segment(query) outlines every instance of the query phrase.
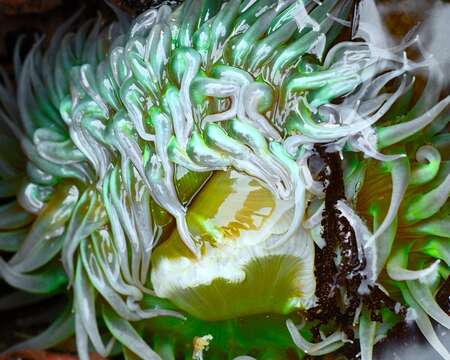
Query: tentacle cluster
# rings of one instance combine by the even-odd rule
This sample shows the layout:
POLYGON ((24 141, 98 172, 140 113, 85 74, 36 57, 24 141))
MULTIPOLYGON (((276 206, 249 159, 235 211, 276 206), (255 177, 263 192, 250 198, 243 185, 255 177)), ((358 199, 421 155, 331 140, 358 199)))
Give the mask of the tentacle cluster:
MULTIPOLYGON (((147 11, 131 22, 120 12, 119 21, 105 27, 100 19, 87 22, 75 33, 67 32, 78 14, 61 27, 45 52, 39 40, 21 64, 18 50, 15 59, 17 88, 5 76, 0 91, 0 119, 3 124, 0 159, 0 194, 6 203, 0 207, 0 250, 15 252, 8 261, 0 258, 0 277, 20 290, 38 294, 57 293, 69 285, 75 313, 67 312, 41 336, 17 346, 50 346, 75 331, 80 358, 88 359, 88 344, 105 357, 113 348, 114 340, 106 342, 96 323, 100 302, 103 321, 113 338, 144 359, 156 359, 160 356, 146 343, 132 323, 158 316, 185 317, 174 309, 159 307, 149 279, 152 251, 173 219, 180 237, 193 254, 200 258, 204 242, 191 234, 186 221, 187 204, 210 173, 232 168, 258 179, 280 199, 294 199, 295 209, 291 227, 275 240, 274 247, 290 238, 299 227, 312 236, 319 248, 325 246, 320 235, 324 199, 323 186, 316 180, 319 166, 313 146, 318 143, 343 154, 346 198, 336 208, 354 228, 359 248, 359 257, 368 263, 362 271, 366 290, 377 282, 387 261, 387 274, 396 281, 406 302, 414 310, 419 328, 445 359, 450 357, 432 329, 427 314, 449 329, 449 318, 436 303, 432 293, 449 272, 448 197, 450 190, 447 125, 450 96, 438 102, 441 88, 436 63, 423 50, 417 37, 410 35, 398 47, 382 48, 372 41, 367 24, 360 23, 357 41, 333 44, 350 9, 352 1, 231 0, 226 2, 188 0, 174 11, 165 6, 147 11), (441 260, 414 270, 406 270, 411 244, 403 239, 420 239, 416 245, 421 254, 441 260), (419 100, 409 109, 415 71, 429 70, 429 79, 419 100), (404 52, 411 47, 417 47, 423 57, 417 62, 409 61, 404 52), (390 201, 385 200, 386 188, 391 189, 390 201), (396 247, 395 238, 406 247, 396 247), (374 196, 383 193, 383 202, 374 196)), ((343 346, 347 339, 340 328, 317 344, 306 341, 290 319, 286 326, 301 354, 322 355, 343 346)), ((378 328, 365 307, 358 323, 363 357, 369 360, 378 328)))

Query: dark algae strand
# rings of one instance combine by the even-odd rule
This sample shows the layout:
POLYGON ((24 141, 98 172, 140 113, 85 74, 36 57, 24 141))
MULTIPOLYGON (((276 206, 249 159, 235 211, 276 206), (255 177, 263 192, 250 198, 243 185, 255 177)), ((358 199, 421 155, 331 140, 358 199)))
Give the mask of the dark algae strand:
POLYGON ((325 196, 325 204, 322 222, 322 236, 325 241, 325 246, 321 249, 316 249, 316 275, 318 282, 316 293, 319 305, 309 311, 310 317, 319 319, 323 323, 327 323, 331 318, 335 320, 351 340, 354 336, 352 323, 357 309, 361 302, 361 297, 358 292, 362 279, 362 274, 365 264, 364 259, 359 259, 356 239, 354 231, 348 220, 344 217, 336 207, 339 200, 345 200, 345 193, 340 154, 336 152, 328 152, 326 148, 318 146, 314 147, 325 165, 318 176, 324 186, 325 196), (342 290, 345 291, 345 302, 340 299, 342 290))
POLYGON ((325 241, 325 246, 321 249, 316 246, 315 261, 315 275, 317 279, 316 295, 317 299, 317 305, 308 311, 308 318, 312 320, 319 320, 319 325, 313 331, 317 339, 320 339, 319 330, 320 326, 334 322, 343 330, 349 339, 355 339, 353 322, 358 308, 363 305, 369 310, 372 321, 382 322, 381 309, 386 308, 402 317, 406 316, 406 308, 394 300, 375 284, 368 286, 368 292, 361 292, 360 287, 366 276, 364 272, 366 265, 365 256, 361 259, 358 254, 358 246, 354 229, 347 220, 336 207, 339 200, 346 201, 341 156, 338 152, 329 152, 326 147, 316 145, 315 150, 322 160, 324 165, 319 174, 319 179, 323 185, 325 196, 325 204, 322 221, 322 236, 325 241))

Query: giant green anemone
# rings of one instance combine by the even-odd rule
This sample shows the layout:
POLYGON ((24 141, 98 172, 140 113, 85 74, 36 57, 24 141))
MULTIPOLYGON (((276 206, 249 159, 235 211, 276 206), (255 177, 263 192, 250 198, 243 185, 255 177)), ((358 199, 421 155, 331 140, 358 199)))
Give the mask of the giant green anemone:
POLYGON ((46 50, 39 40, 22 62, 19 43, 15 59, 15 83, 5 75, 0 88, 1 149, 0 154, 0 249, 11 254, 0 259, 0 277, 18 291, 1 300, 3 308, 9 301, 26 303, 64 292, 70 300, 66 310, 45 332, 10 348, 49 348, 75 335, 79 357, 86 360, 92 350, 104 356, 122 354, 128 359, 251 359, 282 359, 324 355, 359 341, 362 359, 371 359, 373 346, 398 322, 414 320, 428 341, 445 360, 450 356, 429 318, 450 329, 450 317, 436 301, 436 291, 448 289, 450 268, 449 213, 450 176, 448 119, 449 97, 439 100, 442 84, 439 67, 416 37, 409 36, 397 46, 384 47, 374 40, 372 27, 361 20, 352 41, 336 41, 353 6, 352 1, 238 0, 223 1, 187 0, 175 10, 166 6, 148 10, 132 21, 117 9, 118 21, 106 26, 101 19, 86 22, 75 32, 69 32, 79 13, 59 28, 46 50), (415 75, 428 72, 426 84, 417 97, 415 75), (413 62, 405 54, 410 48, 420 55, 413 62))

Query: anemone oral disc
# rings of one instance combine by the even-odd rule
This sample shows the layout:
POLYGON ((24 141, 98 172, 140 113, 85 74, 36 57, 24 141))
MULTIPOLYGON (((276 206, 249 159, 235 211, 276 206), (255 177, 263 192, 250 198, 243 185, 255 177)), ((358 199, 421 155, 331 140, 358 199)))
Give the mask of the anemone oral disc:
POLYGON ((289 224, 285 217, 293 218, 294 200, 279 200, 256 179, 234 171, 216 173, 190 205, 187 215, 187 220, 192 233, 202 244, 201 258, 195 259, 182 242, 178 234, 175 230, 168 240, 155 249, 153 260, 152 282, 157 296, 168 298, 182 309, 195 316, 207 320, 220 320, 261 313, 288 313, 296 309, 306 309, 314 304, 315 279, 314 274, 314 249, 311 237, 300 227, 290 238, 278 246, 271 246, 279 234, 288 230, 289 224))

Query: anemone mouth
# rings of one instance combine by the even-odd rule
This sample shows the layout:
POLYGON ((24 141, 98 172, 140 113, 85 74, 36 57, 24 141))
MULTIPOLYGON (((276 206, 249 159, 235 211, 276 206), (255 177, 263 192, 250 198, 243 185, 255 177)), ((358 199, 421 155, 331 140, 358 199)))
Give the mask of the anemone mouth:
POLYGON ((314 303, 315 282, 314 273, 314 248, 312 239, 305 230, 297 229, 287 241, 275 246, 279 236, 287 231, 292 220, 295 205, 293 201, 277 199, 272 192, 258 180, 247 175, 232 171, 216 173, 195 197, 190 205, 186 216, 188 225, 193 235, 201 245, 201 257, 195 258, 184 245, 175 229, 170 238, 155 249, 152 259, 153 267, 151 277, 153 286, 157 295, 169 299, 182 309, 201 319, 210 320, 220 320, 265 313, 277 313, 286 314, 294 310, 307 309, 314 303))

